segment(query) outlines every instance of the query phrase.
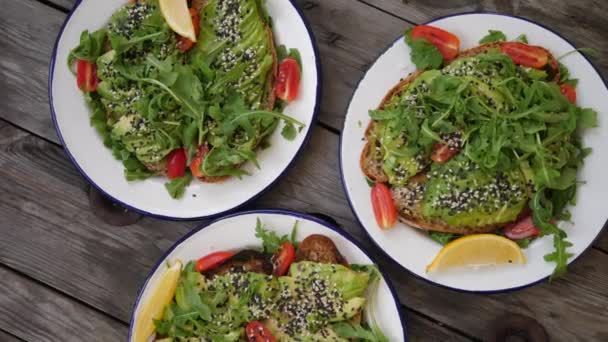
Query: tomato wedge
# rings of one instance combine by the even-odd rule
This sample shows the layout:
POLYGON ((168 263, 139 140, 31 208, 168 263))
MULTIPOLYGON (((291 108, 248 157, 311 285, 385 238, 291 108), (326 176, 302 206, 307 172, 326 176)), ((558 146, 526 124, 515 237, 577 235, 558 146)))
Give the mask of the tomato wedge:
POLYGON ((187 160, 186 152, 185 152, 184 148, 179 148, 174 150, 168 155, 167 162, 167 178, 172 179, 183 176, 185 172, 187 160))
POLYGON ((393 227, 396 221, 396 216, 397 212, 393 201, 390 189, 384 183, 377 182, 371 190, 371 197, 372 205, 376 220, 381 229, 388 229, 393 227))
POLYGON ((509 224, 504 227, 504 233, 509 239, 514 240, 518 240, 530 237, 538 236, 541 232, 540 229, 535 226, 531 214, 523 218, 517 222, 509 224))
POLYGON ((432 160, 438 163, 444 163, 451 159, 452 157, 458 153, 458 150, 456 149, 451 148, 447 145, 442 143, 435 143, 431 157, 432 160))
POLYGON ((273 268, 273 275, 277 276, 281 276, 285 275, 288 271, 290 266, 295 258, 295 249, 293 245, 289 242, 284 242, 276 253, 272 258, 273 268))
POLYGON ((215 252, 205 256, 201 258, 197 261, 195 265, 195 269, 199 272, 203 272, 214 268, 220 265, 230 258, 236 253, 228 251, 218 251, 220 252, 215 252))
POLYGON ((576 103, 577 96, 576 91, 574 87, 568 84, 561 84, 560 87, 561 92, 572 104, 576 103))
POLYGON ((300 81, 300 68, 298 63, 295 58, 287 57, 281 62, 277 79, 275 86, 275 95, 286 102, 291 102, 298 96, 300 81))
POLYGON ((247 325, 245 330, 248 342, 276 342, 276 338, 272 334, 261 322, 257 321, 250 321, 247 325))
POLYGON ((198 150, 194 157, 192 159, 189 166, 192 174, 196 177, 199 178, 204 176, 204 175, 201 170, 201 166, 203 162, 205 156, 209 151, 209 149, 208 144, 204 143, 203 145, 199 146, 198 150))
POLYGON ((77 60, 77 84, 79 88, 84 92, 92 92, 96 90, 99 82, 96 72, 97 71, 97 67, 95 63, 92 63, 85 60, 77 60))
POLYGON ((520 65, 538 69, 543 68, 548 62, 549 57, 546 51, 540 47, 534 46, 519 42, 505 42, 501 44, 501 51, 511 57, 514 63, 520 65))
MULTIPOLYGON (((189 51, 196 43, 188 38, 180 36, 178 38, 177 45, 178 49, 183 53, 189 51)), ((190 8, 189 10, 192 20, 194 28, 194 32, 198 38, 200 27, 200 20, 198 11, 194 8, 190 8)))
POLYGON ((416 39, 425 38, 438 49, 446 61, 449 61, 453 59, 458 55, 460 46, 460 41, 458 37, 449 32, 433 26, 427 25, 419 25, 414 28, 411 33, 412 39, 416 39))

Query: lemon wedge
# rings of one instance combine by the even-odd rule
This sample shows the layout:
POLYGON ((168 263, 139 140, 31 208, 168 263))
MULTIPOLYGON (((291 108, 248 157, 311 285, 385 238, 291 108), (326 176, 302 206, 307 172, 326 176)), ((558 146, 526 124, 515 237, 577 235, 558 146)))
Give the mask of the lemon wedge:
POLYGON ((137 342, 146 342, 154 332, 154 325, 153 320, 157 320, 162 319, 165 307, 172 301, 177 287, 181 272, 182 264, 178 259, 174 264, 165 271, 153 289, 148 301, 144 305, 139 315, 134 327, 134 332, 132 341, 137 342))
POLYGON ((467 236, 454 240, 443 247, 431 263, 426 268, 427 273, 432 272, 445 270, 451 268, 462 266, 486 266, 510 263, 521 264, 526 264, 526 258, 519 246, 514 242, 504 237, 492 234, 477 234, 467 236))
POLYGON ((191 40, 191 41, 196 42, 196 35, 188 7, 187 0, 161 0, 159 1, 161 13, 171 29, 176 33, 191 40))

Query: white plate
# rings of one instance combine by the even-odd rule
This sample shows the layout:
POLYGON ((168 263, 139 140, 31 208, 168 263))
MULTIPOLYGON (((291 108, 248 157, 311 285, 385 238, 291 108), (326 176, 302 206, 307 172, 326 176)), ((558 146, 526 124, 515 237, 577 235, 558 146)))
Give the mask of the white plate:
POLYGON ((260 171, 249 163, 244 166, 252 175, 241 179, 233 178, 221 183, 211 184, 193 181, 180 200, 171 199, 164 186, 166 178, 157 177, 143 181, 127 182, 123 175, 123 166, 103 144, 99 135, 89 123, 90 112, 81 93, 76 85, 76 79, 67 66, 67 58, 71 49, 78 45, 80 33, 84 30, 93 30, 103 27, 118 8, 127 3, 127 0, 82 0, 77 2, 64 24, 57 39, 50 67, 49 80, 49 94, 52 115, 58 135, 75 166, 91 184, 116 201, 143 214, 170 219, 192 219, 213 216, 235 209, 259 195, 276 181, 291 164, 308 139, 317 113, 320 96, 320 68, 313 36, 299 9, 291 1, 277 0, 267 0, 267 10, 272 17, 276 43, 300 50, 303 66, 299 97, 285 109, 285 113, 306 124, 294 141, 287 141, 280 134, 282 123, 269 139, 272 147, 258 152, 260 171))
MULTIPOLYGON (((353 210, 362 225, 376 244, 398 263, 419 277, 450 288, 467 291, 490 292, 516 289, 539 282, 551 274, 555 265, 544 261, 543 256, 553 250, 552 236, 537 239, 524 251, 529 262, 524 266, 516 265, 475 270, 467 269, 429 275, 424 270, 433 259, 441 247, 423 232, 400 223, 391 231, 381 231, 376 224, 370 201, 370 190, 359 167, 359 157, 365 143, 362 139, 369 120, 368 110, 377 108, 385 94, 403 77, 416 69, 409 57, 410 50, 400 36, 376 61, 363 78, 354 94, 348 109, 341 141, 341 166, 344 185, 353 210)), ((608 149, 603 146, 608 139, 608 122, 604 119, 608 112, 608 90, 604 82, 590 62, 578 52, 561 60, 569 69, 572 77, 580 80, 577 89, 578 105, 595 109, 598 113, 600 127, 585 131, 583 141, 585 145, 593 148, 593 152, 585 161, 584 167, 580 170, 579 179, 587 182, 579 188, 576 207, 571 208, 573 224, 559 223, 569 236, 568 240, 575 245, 568 250, 575 255, 570 261, 574 260, 589 246, 600 233, 607 218, 605 196, 608 191, 608 179, 604 174, 608 166, 608 149)), ((559 56, 575 49, 572 44, 548 29, 524 19, 496 14, 471 13, 441 18, 429 23, 454 33, 460 38, 462 49, 477 46, 479 40, 491 29, 503 31, 511 40, 524 32, 531 43, 543 46, 559 56)))
MULTIPOLYGON (((254 229, 257 217, 269 228, 281 235, 290 234, 295 220, 299 221, 297 228, 297 240, 300 241, 312 234, 323 234, 332 240, 349 263, 370 264, 376 263, 353 239, 344 232, 316 218, 298 213, 281 210, 260 210, 240 213, 224 217, 194 230, 173 245, 159 261, 147 278, 136 300, 130 322, 129 340, 131 340, 133 325, 137 318, 142 306, 150 296, 150 292, 166 269, 166 262, 172 263, 179 259, 184 263, 215 251, 224 250, 237 250, 254 246, 261 246, 261 241, 255 237, 254 229)), ((393 288, 384 275, 379 284, 377 291, 373 296, 373 314, 386 337, 392 342, 407 340, 406 327, 396 295, 393 288)))

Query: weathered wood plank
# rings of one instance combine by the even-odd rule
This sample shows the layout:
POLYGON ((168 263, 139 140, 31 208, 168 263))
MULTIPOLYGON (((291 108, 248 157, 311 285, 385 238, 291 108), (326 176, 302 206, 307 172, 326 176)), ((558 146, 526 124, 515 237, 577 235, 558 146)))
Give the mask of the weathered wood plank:
POLYGON ((603 75, 608 77, 608 42, 605 38, 608 33, 608 20, 606 16, 608 12, 608 2, 599 0, 564 1, 558 0, 490 0, 470 1, 462 0, 454 1, 432 0, 358 0, 381 9, 411 22, 420 23, 442 16, 469 11, 491 11, 520 16, 540 23, 554 30, 572 42, 578 47, 591 47, 599 51, 594 61, 600 68, 603 75))
POLYGON ((22 342, 25 340, 22 340, 1 330, 0 331, 0 341, 9 342, 22 342))
POLYGON ((408 338, 410 341, 421 342, 426 342, 424 341, 433 342, 439 341, 446 342, 450 342, 473 341, 448 329, 443 325, 433 322, 410 310, 405 310, 406 323, 408 327, 408 338))
POLYGON ((74 301, 46 287, 8 269, 0 266, 0 286, 3 290, 0 299, 0 329, 11 333, 14 337, 0 332, 0 341, 19 341, 14 335, 25 341, 116 341, 125 340, 128 331, 125 325, 82 304, 74 301))

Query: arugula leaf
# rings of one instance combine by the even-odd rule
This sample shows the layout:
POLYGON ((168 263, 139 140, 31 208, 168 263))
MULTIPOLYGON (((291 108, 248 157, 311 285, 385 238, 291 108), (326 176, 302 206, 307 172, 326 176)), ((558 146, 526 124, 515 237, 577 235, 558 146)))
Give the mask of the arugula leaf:
POLYGON ((598 126, 597 119, 597 113, 595 110, 588 108, 584 108, 579 111, 577 119, 577 126, 582 129, 589 128, 593 128, 598 126))
POLYGON ((365 327, 359 324, 352 324, 345 322, 341 322, 333 325, 332 327, 336 334, 342 338, 349 339, 358 339, 363 341, 380 342, 388 342, 388 340, 385 336, 381 336, 377 335, 375 331, 368 327, 365 327))
POLYGON ((293 58, 297 61, 300 68, 300 71, 302 71, 302 64, 301 55, 298 49, 294 48, 288 49, 285 45, 281 45, 276 48, 277 56, 277 60, 279 64, 286 58, 288 57, 292 57, 293 58))
POLYGON ((182 197, 185 192, 186 187, 189 185, 192 179, 192 174, 188 172, 182 176, 174 179, 169 182, 165 183, 165 187, 169 193, 171 197, 176 199, 182 197))
POLYGON ((502 32, 497 30, 488 30, 489 33, 481 39, 479 41, 480 44, 490 43, 495 42, 506 41, 507 39, 506 35, 502 32))
POLYGON ((529 246, 534 239, 529 237, 530 238, 526 238, 520 239, 515 241, 518 245, 521 249, 522 248, 526 249, 525 248, 529 247, 529 246))
POLYGON ((405 32, 404 36, 406 44, 411 48, 410 54, 412 61, 416 66, 418 70, 431 69, 438 69, 443 63, 443 57, 438 49, 425 38, 413 39, 411 36, 411 28, 405 32))
POLYGON ((278 236, 276 232, 265 228, 260 219, 258 218, 256 219, 255 236, 262 240, 263 252, 267 254, 274 254, 280 249, 281 245, 285 242, 289 242, 293 244, 297 249, 297 244, 295 240, 297 228, 297 220, 294 224, 291 234, 288 235, 278 236))
POLYGON ((553 205, 547 198, 544 189, 539 189, 534 195, 530 206, 533 213, 533 219, 534 225, 540 229, 543 235, 553 235, 553 240, 555 251, 544 256, 545 261, 554 262, 556 266, 550 278, 551 281, 564 274, 567 268, 568 259, 574 255, 567 252, 567 248, 573 246, 570 242, 566 240, 567 234, 551 222, 553 217, 553 205))
POLYGON ((92 33, 86 30, 81 33, 79 46, 70 51, 68 59, 68 65, 72 65, 76 59, 89 61, 90 62, 95 63, 97 59, 103 52, 103 46, 106 39, 107 33, 106 29, 100 29, 92 33))
POLYGON ((429 231, 428 233, 430 238, 437 242, 443 246, 452 241, 460 237, 461 236, 456 234, 450 233, 439 232, 433 231, 429 231))
POLYGON ((516 41, 528 44, 528 40, 526 35, 524 34, 520 34, 519 36, 514 39, 514 41, 516 41))
POLYGON ((293 141, 295 138, 297 134, 297 131, 294 125, 290 123, 286 123, 283 128, 281 132, 281 135, 286 139, 290 141, 293 141))

